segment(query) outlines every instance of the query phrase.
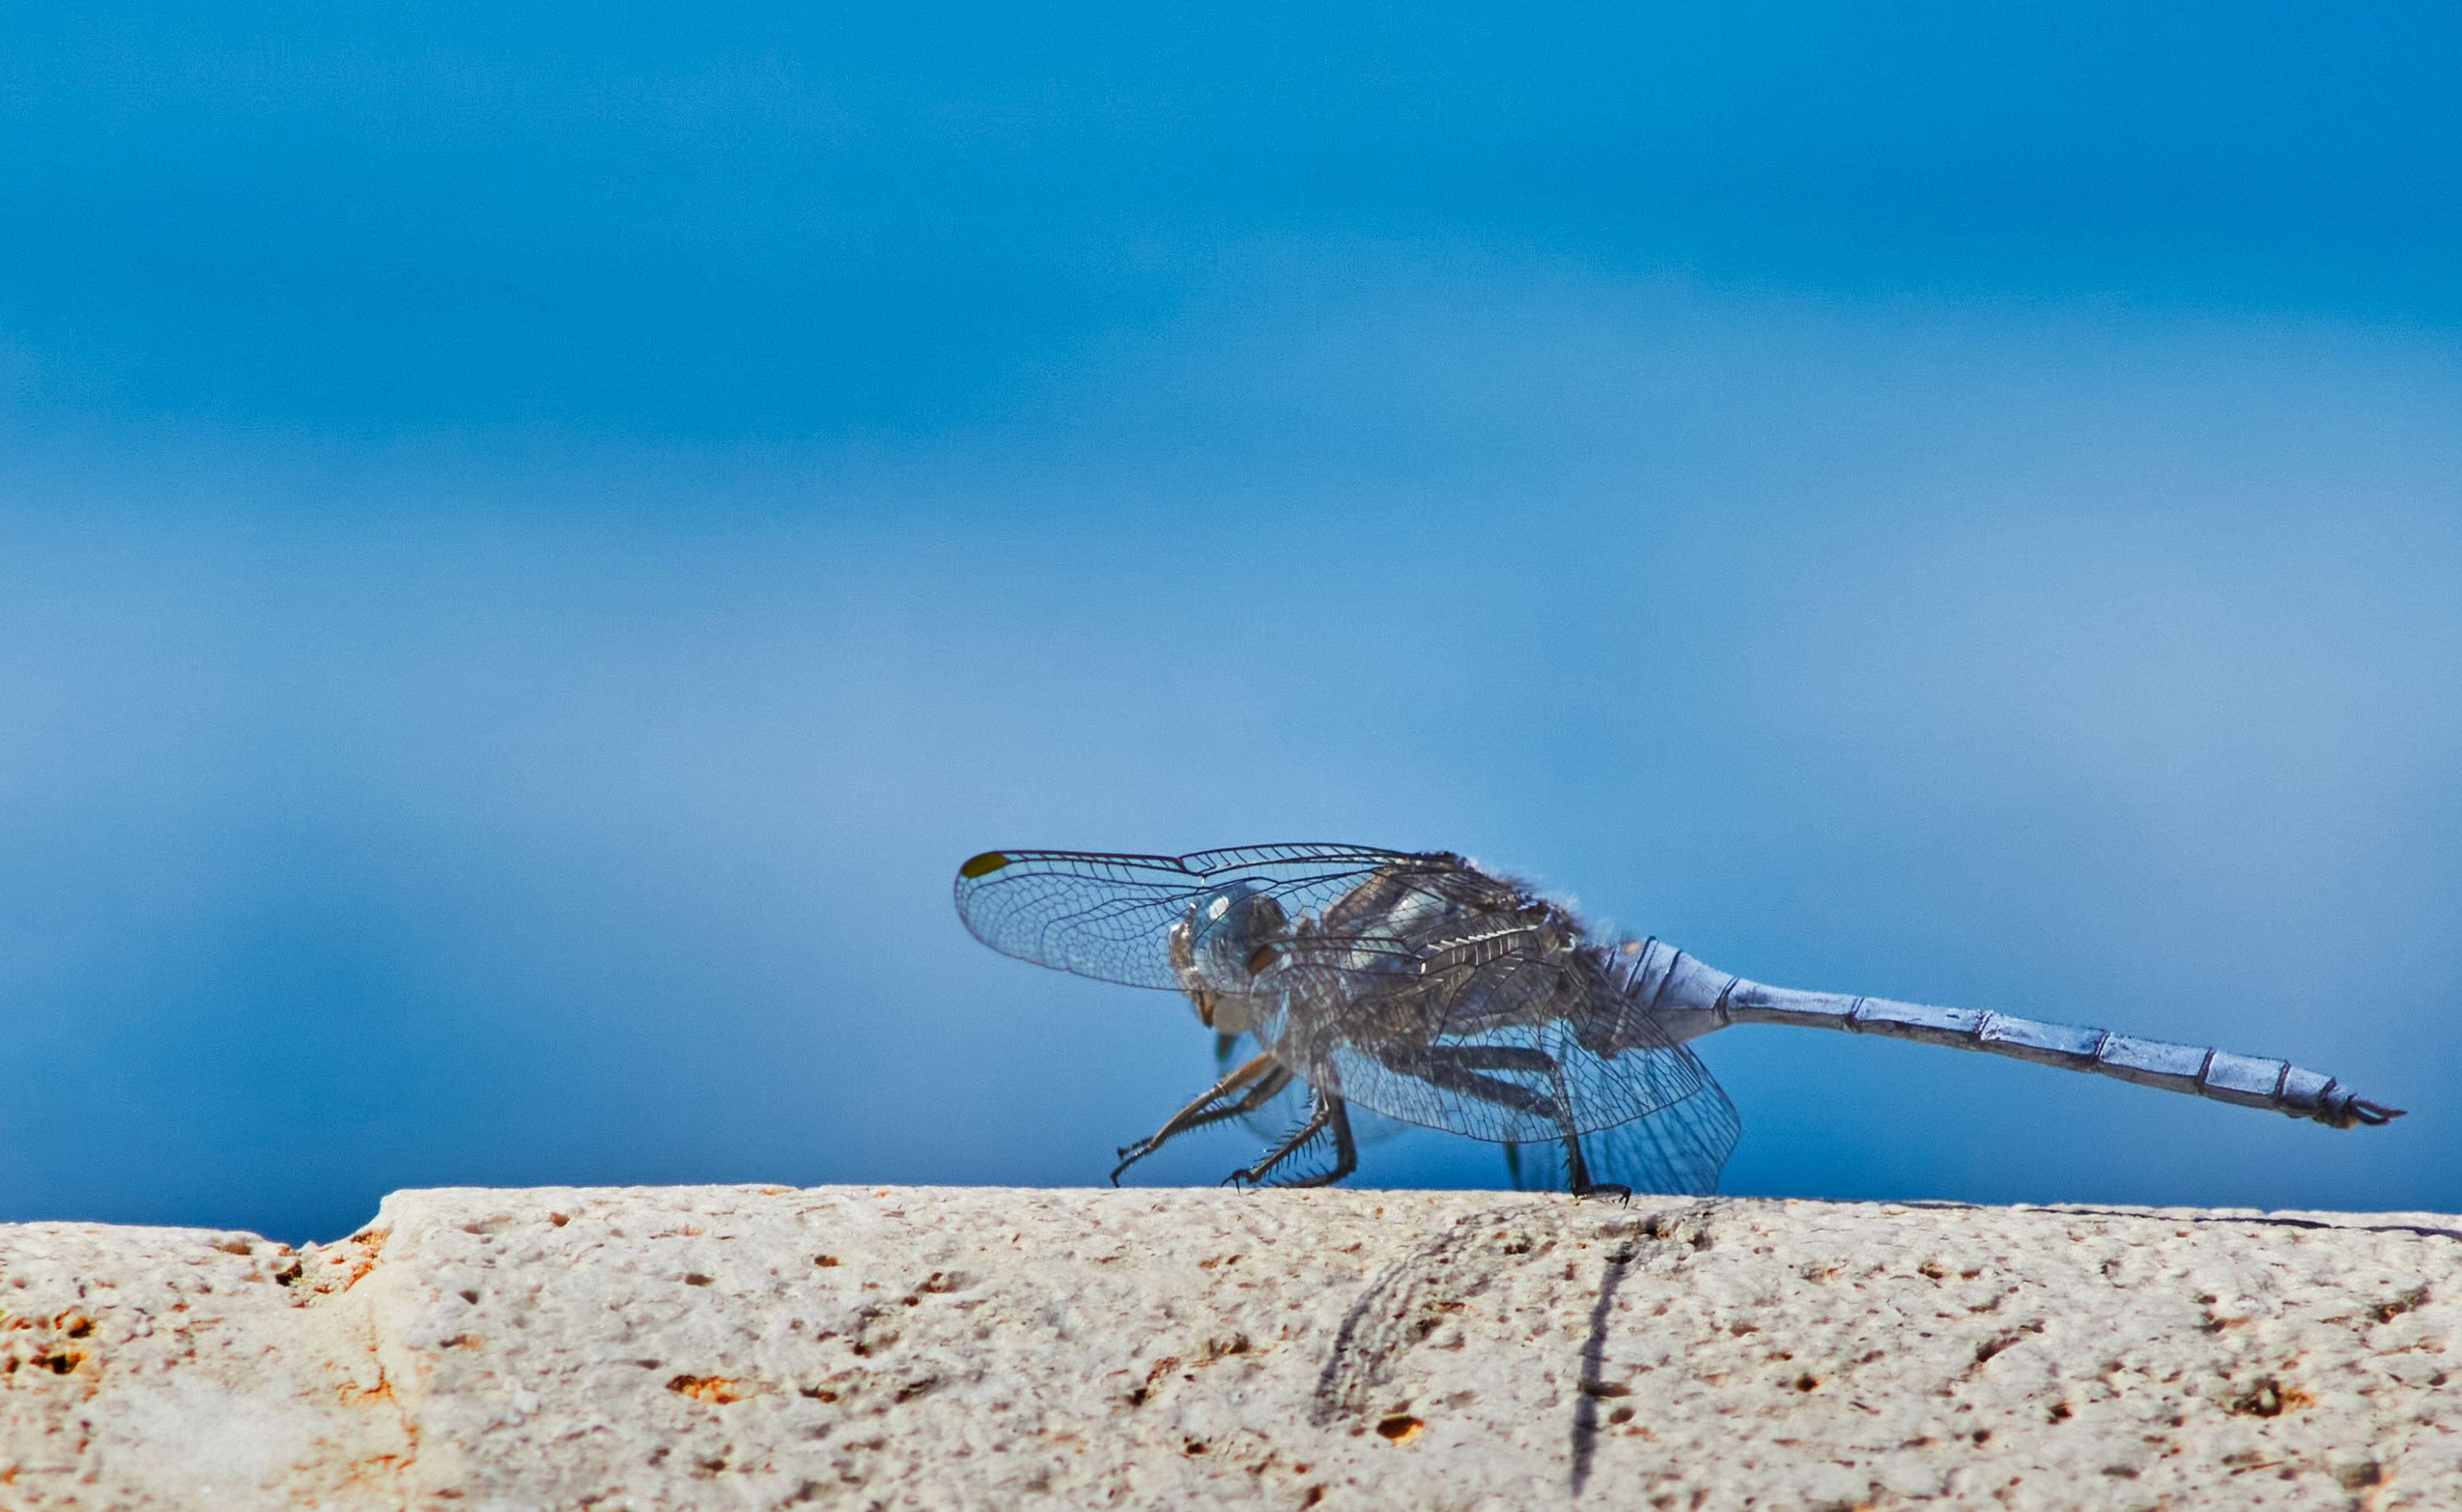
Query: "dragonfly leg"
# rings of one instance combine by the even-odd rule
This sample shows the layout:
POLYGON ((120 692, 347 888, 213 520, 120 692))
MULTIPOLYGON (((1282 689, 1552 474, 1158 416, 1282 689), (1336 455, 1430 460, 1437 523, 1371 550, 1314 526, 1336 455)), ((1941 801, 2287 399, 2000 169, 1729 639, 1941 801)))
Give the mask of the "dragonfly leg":
POLYGON ((1356 1148, 1342 1098, 1319 1092, 1314 1115, 1284 1142, 1249 1167, 1232 1173, 1222 1183, 1228 1185, 1261 1184, 1269 1172, 1321 1136, 1330 1133, 1334 1148, 1334 1163, 1324 1171, 1272 1184, 1294 1187, 1312 1187, 1332 1184, 1351 1173, 1356 1168, 1356 1148))
MULTIPOLYGON (((1631 1186, 1618 1182, 1597 1182, 1592 1180, 1583 1152, 1580 1135, 1573 1130, 1569 1118, 1560 1117, 1559 1123, 1564 1132, 1568 1190, 1577 1201, 1591 1197, 1610 1198, 1621 1203, 1629 1203, 1631 1196, 1631 1186)), ((1551 1060, 1548 1074, 1556 1092, 1554 1101, 1559 1111, 1570 1108, 1572 1100, 1564 1080, 1561 1067, 1551 1060)))
POLYGON ((1587 1162, 1582 1152, 1580 1136, 1568 1134, 1563 1140, 1566 1156, 1568 1189, 1577 1200, 1595 1197, 1611 1199, 1619 1203, 1629 1203, 1632 1194, 1631 1186, 1614 1182, 1595 1182, 1590 1178, 1587 1162))
POLYGON ((1538 1051, 1505 1046, 1429 1046, 1412 1058, 1410 1072, 1435 1085, 1517 1111, 1544 1118, 1557 1126, 1566 1158, 1567 1189, 1577 1198, 1603 1197, 1629 1202, 1631 1188, 1621 1183, 1592 1182, 1579 1138, 1569 1123, 1558 1068, 1552 1058, 1538 1051), (1543 1071, 1559 1083, 1558 1095, 1552 1096, 1485 1074, 1488 1069, 1543 1071))
MULTIPOLYGON (((1545 1094, 1483 1073, 1478 1060, 1465 1060, 1451 1054, 1456 1047, 1436 1046, 1415 1052, 1406 1059, 1385 1061, 1390 1068, 1446 1090, 1457 1092, 1517 1112, 1535 1115, 1558 1125, 1563 1121, 1557 1100, 1545 1094)), ((1518 1063, 1505 1069, 1523 1069, 1518 1063)), ((1484 1051, 1484 1046, 1464 1048, 1484 1051)))
POLYGON ((1181 1109, 1155 1134, 1115 1151, 1122 1160, 1110 1175, 1114 1186, 1127 1169, 1182 1133, 1262 1108, 1292 1080, 1292 1073, 1277 1064, 1269 1054, 1260 1054, 1228 1074, 1213 1087, 1181 1109), (1245 1088, 1244 1096, 1234 1097, 1245 1088))

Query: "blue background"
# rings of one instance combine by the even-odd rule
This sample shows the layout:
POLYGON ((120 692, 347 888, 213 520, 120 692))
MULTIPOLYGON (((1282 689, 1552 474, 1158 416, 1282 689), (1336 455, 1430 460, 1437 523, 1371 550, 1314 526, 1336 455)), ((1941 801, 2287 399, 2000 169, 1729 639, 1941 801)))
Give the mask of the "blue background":
MULTIPOLYGON (((1702 1045, 1746 1118, 1731 1192, 2462 1210, 2462 26, 2451 8, 1803 7, 1354 14, 1318 6, 778 12, 328 4, 156 13, 14 7, 0 32, 0 1215, 251 1225, 291 1239, 345 1233, 400 1184, 683 1181, 1087 1182, 1211 1074, 1208 1038, 1177 1000, 1043 973, 976 947, 948 906, 956 862, 997 844, 1165 851, 1294 838, 1461 849, 1760 979, 2015 1012, 2297 1058, 2414 1114, 2351 1134, 1968 1054, 1762 1028, 1702 1045)), ((1370 1149, 1365 1182, 1497 1183, 1494 1148, 1417 1134, 1370 1149)), ((1258 1142, 1240 1131, 1155 1161, 1155 1180, 1213 1181, 1258 1142)))

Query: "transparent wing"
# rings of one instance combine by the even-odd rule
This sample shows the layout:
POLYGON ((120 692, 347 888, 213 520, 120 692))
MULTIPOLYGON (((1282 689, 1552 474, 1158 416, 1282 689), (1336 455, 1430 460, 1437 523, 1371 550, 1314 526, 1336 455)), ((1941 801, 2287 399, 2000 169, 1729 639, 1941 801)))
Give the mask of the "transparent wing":
POLYGON ((1619 1127, 1708 1092, 1723 1100, 1706 1068, 1683 1045, 1622 1046, 1605 1054, 1582 1043, 1577 1028, 1560 1021, 1530 1029, 1447 1038, 1421 1047, 1354 1042, 1330 1047, 1308 1074, 1355 1103, 1406 1122, 1492 1141, 1536 1142, 1619 1127))
POLYGON ((1686 1101, 1717 1084, 1691 1051, 1673 1042, 1620 985, 1607 952, 1552 943, 1534 928, 1519 935, 1496 930, 1411 958, 1408 948, 1364 951, 1331 948, 1321 938, 1295 943, 1282 966, 1260 978, 1279 989, 1259 1017, 1259 1037, 1308 1079, 1392 1118, 1492 1141, 1535 1142, 1612 1128, 1686 1101))
POLYGON ((1723 1167, 1739 1139, 1742 1123, 1732 1103, 1714 1080, 1706 1080, 1701 1091, 1652 1115, 1583 1137, 1585 1155, 1593 1182, 1629 1186, 1633 1191, 1707 1197, 1716 1193, 1723 1167))
POLYGON ((1253 880, 1269 888, 1290 915, 1318 911, 1381 869, 1421 862, 1423 858, 1353 844, 1290 843, 1220 849, 1177 857, 1031 850, 984 852, 962 864, 954 887, 960 918, 977 938, 1002 953, 1091 978, 1146 988, 1178 989, 1167 953, 1167 933, 1199 899, 1235 880, 1253 880))
MULTIPOLYGON (((1713 1081, 1690 1097, 1637 1119, 1582 1136, 1581 1144, 1593 1183, 1627 1186, 1633 1192, 1707 1197, 1716 1193, 1721 1172, 1740 1135, 1740 1119, 1722 1091, 1713 1081)), ((1516 1190, 1567 1190, 1570 1182, 1561 1141, 1532 1146, 1508 1146, 1508 1172, 1516 1190)))

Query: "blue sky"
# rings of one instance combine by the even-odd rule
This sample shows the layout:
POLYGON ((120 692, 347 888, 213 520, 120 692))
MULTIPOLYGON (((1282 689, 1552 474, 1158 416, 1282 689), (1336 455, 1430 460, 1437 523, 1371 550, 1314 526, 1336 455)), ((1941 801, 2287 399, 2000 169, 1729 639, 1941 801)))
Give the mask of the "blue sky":
MULTIPOLYGON (((1760 1030, 1704 1042, 1747 1124, 1727 1189, 1832 1196, 2462 1209, 2438 1089, 2462 1083, 2462 120, 2451 11, 1900 10, 1886 29, 1848 9, 1345 17, 1314 9, 835 17, 324 8, 0 21, 0 990, 16 1069, 0 1115, 0 1215, 245 1225, 296 1239, 347 1231, 389 1187, 470 1181, 1085 1182, 1206 1078, 1206 1038, 1181 1008, 989 957, 949 915, 955 862, 999 843, 1161 850, 1305 837, 1463 849, 1761 979, 2013 1011, 2295 1057, 2416 1111, 2392 1130, 2345 1134, 1979 1057, 1760 1030)), ((1492 1151, 1416 1136, 1371 1150, 1363 1181, 1492 1182, 1492 1151)), ((1211 1180, 1250 1154, 1244 1134, 1156 1164, 1159 1180, 1211 1180)))

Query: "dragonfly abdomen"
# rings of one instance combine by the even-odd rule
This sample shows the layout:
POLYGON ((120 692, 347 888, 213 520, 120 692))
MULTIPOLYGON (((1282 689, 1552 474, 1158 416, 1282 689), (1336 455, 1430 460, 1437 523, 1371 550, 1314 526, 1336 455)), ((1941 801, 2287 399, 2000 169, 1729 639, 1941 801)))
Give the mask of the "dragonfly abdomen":
POLYGON ((1685 1040, 1731 1024, 1755 1023, 1824 1028, 1974 1051, 2084 1072, 2342 1127, 2384 1122, 2400 1112, 2361 1098, 2332 1077, 2280 1060, 1980 1011, 1776 988, 1717 971, 1654 939, 1623 950, 1629 995, 1673 1039, 1685 1040))

